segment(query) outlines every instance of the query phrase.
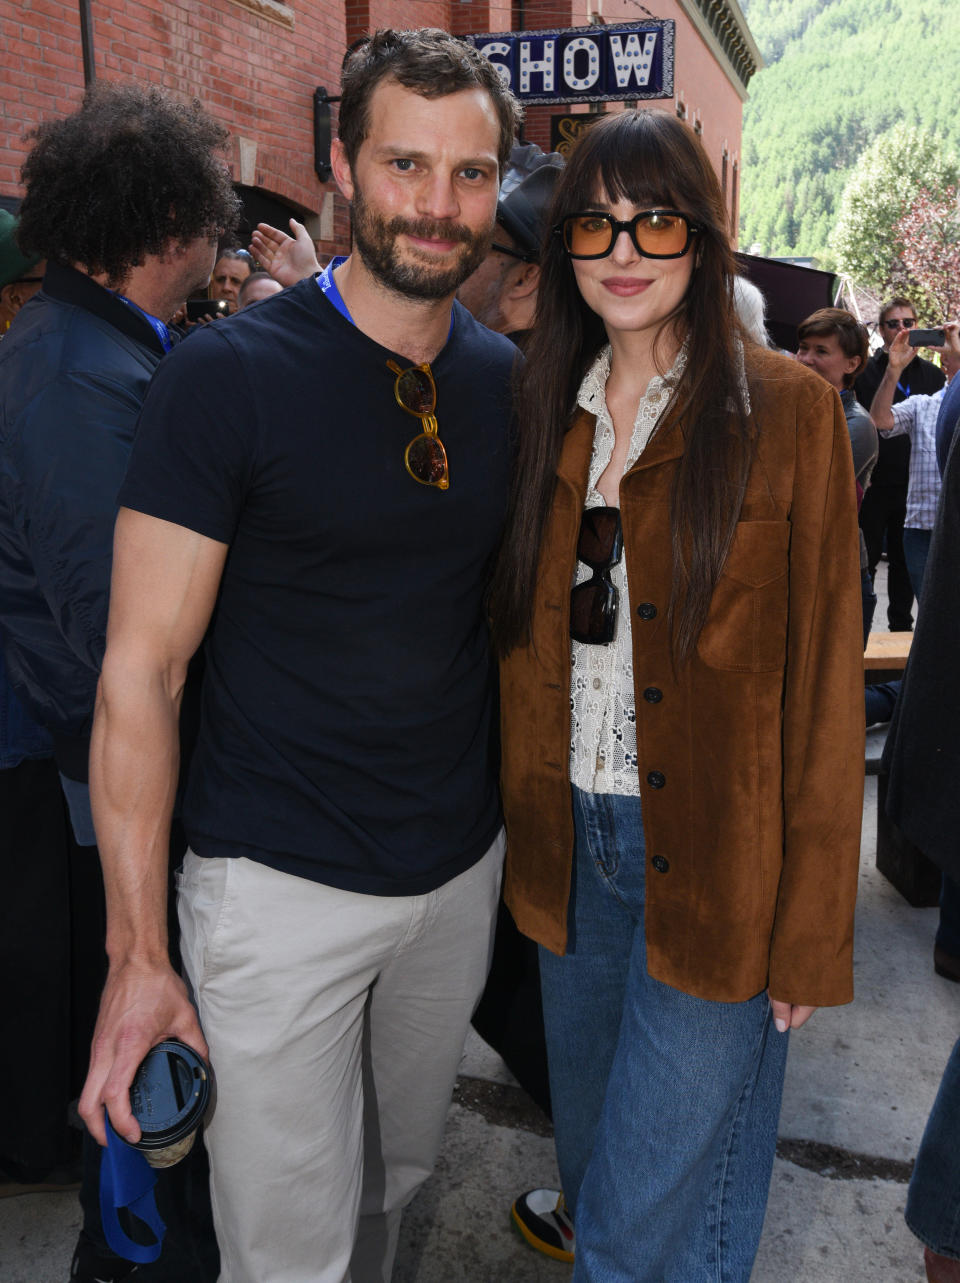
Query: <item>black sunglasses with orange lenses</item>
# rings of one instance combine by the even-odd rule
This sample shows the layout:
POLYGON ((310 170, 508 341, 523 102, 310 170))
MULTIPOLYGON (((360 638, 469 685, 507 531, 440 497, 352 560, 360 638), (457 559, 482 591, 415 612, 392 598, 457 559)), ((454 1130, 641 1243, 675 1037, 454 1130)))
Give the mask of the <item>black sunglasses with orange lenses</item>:
POLYGON ((565 251, 572 259, 595 259, 604 257, 611 253, 621 232, 627 232, 638 253, 644 257, 654 259, 680 258, 687 253, 693 238, 701 229, 679 210, 658 208, 638 212, 631 220, 621 221, 606 212, 589 210, 566 215, 553 231, 561 236, 565 251))
POLYGON ((446 451, 438 435, 438 425, 434 414, 437 398, 436 384, 429 363, 424 363, 404 369, 393 360, 388 360, 387 365, 396 375, 394 392, 397 403, 409 413, 420 419, 424 431, 407 445, 404 455, 406 469, 412 478, 422 484, 445 490, 449 488, 449 471, 446 451))

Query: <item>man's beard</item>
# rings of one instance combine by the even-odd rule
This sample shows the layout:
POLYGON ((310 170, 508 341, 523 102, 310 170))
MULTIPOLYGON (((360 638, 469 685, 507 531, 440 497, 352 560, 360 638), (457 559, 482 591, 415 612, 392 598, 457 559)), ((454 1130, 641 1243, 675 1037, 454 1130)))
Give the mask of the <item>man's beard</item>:
POLYGON ((436 300, 448 297, 474 272, 487 254, 493 230, 477 233, 462 225, 443 220, 423 219, 409 220, 399 216, 385 221, 365 200, 359 187, 355 187, 352 209, 352 230, 356 249, 367 268, 383 285, 401 295, 420 300, 436 300), (462 242, 465 247, 453 265, 445 268, 431 267, 416 262, 402 261, 397 250, 397 240, 401 233, 425 239, 432 237, 462 242))

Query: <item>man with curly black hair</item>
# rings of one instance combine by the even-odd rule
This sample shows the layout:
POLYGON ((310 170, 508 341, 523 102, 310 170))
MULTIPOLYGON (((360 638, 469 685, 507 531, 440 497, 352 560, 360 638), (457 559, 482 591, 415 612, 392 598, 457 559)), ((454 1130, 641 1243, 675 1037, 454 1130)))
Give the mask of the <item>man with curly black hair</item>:
MULTIPOLYGON (((98 676, 104 650, 114 521, 137 418, 151 375, 177 339, 165 323, 188 293, 207 285, 220 237, 236 221, 238 203, 219 152, 228 134, 196 104, 181 104, 156 89, 104 84, 90 91, 74 114, 39 125, 21 175, 26 189, 20 212, 19 242, 24 252, 48 260, 42 289, 15 317, 0 350, 0 638, 10 681, 33 717, 50 732, 77 842, 87 849, 87 887, 70 886, 71 902, 103 902, 87 782, 87 757, 98 676)), ((141 1269, 138 1278, 205 1283, 217 1276, 216 1246, 211 1230, 203 1240, 184 1228, 199 1210, 186 1204, 189 1174, 163 1176, 157 1194, 169 1229, 161 1262, 141 1269)), ((86 1215, 71 1280, 118 1279, 132 1271, 131 1263, 108 1254, 100 1230, 95 1184, 97 1146, 81 1193, 86 1215)), ((46 962, 34 922, 24 921, 19 949, 31 979, 46 962)), ((103 925, 87 960, 94 987, 102 981, 103 925)), ((37 1031, 56 1020, 49 1010, 36 1011, 37 1031)), ((61 892, 51 871, 51 897, 61 892)))

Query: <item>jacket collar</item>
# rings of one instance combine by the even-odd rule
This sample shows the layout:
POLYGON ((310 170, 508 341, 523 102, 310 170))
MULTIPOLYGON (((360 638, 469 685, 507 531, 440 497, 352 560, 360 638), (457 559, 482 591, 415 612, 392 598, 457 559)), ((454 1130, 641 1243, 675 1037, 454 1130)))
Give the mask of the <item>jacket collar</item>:
POLYGON ((138 313, 109 291, 98 284, 88 275, 69 266, 50 261, 47 266, 42 288, 43 294, 52 299, 84 310, 100 318, 134 341, 153 350, 160 356, 164 355, 164 348, 152 326, 138 313))

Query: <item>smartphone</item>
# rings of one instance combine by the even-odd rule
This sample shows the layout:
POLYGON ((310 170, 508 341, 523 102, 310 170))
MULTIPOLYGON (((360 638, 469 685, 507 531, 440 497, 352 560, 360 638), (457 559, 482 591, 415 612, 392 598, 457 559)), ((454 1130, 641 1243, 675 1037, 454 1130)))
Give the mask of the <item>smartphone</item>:
POLYGON ((923 329, 913 328, 908 331, 908 345, 914 347, 936 347, 943 346, 945 342, 945 333, 943 328, 929 329, 923 329))
POLYGON ((227 300, 192 299, 187 301, 187 320, 191 322, 197 322, 207 315, 214 317, 225 316, 229 314, 229 304, 227 300))

